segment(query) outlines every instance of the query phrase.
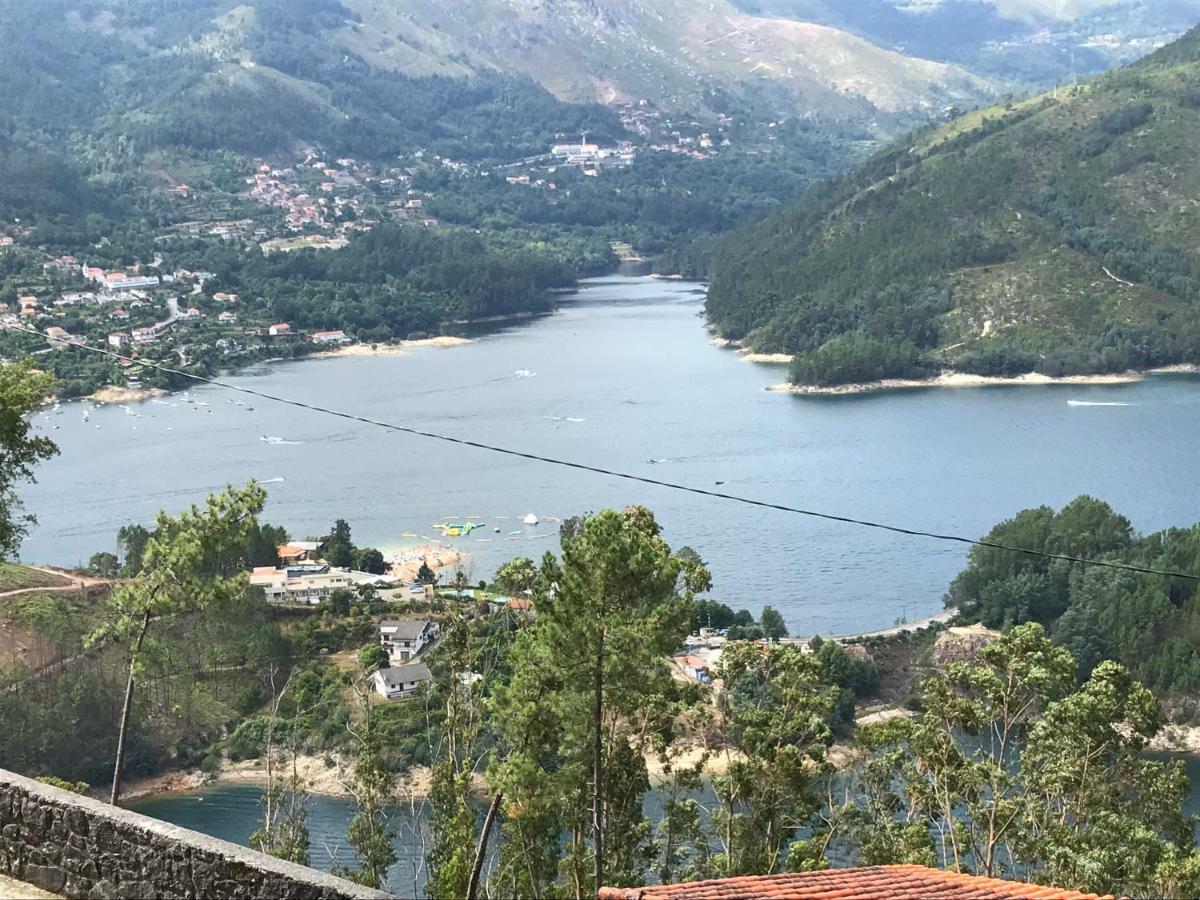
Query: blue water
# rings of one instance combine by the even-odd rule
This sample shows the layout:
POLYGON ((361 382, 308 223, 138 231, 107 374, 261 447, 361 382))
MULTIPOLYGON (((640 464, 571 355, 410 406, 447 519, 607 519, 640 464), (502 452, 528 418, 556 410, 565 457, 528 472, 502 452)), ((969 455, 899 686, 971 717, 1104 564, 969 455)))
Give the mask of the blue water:
MULTIPOLYGON (((763 500, 928 530, 976 536, 1026 506, 1065 503, 1083 492, 1108 500, 1144 531, 1194 523, 1200 514, 1200 379, 1160 376, 1129 385, 933 389, 854 397, 810 398, 763 390, 787 377, 785 367, 752 365, 709 343, 698 285, 641 278, 609 278, 564 299, 560 312, 453 349, 420 350, 401 357, 348 358, 264 365, 229 381, 395 423, 763 500)), ((482 516, 489 527, 455 543, 470 555, 464 569, 476 581, 516 554, 537 557, 557 546, 553 523, 508 538, 526 513, 561 517, 635 502, 653 508, 673 546, 691 545, 711 564, 716 598, 757 611, 766 602, 780 609, 793 632, 848 633, 939 611, 946 586, 965 562, 964 547, 808 519, 457 447, 206 388, 190 392, 204 407, 173 398, 131 406, 139 418, 114 407, 95 411, 84 424, 78 404, 40 422, 61 446, 63 455, 39 468, 40 483, 23 493, 40 524, 21 552, 26 561, 75 564, 99 550, 112 550, 118 527, 197 500, 230 482, 270 480, 267 518, 300 537, 323 533, 338 516, 350 521, 359 544, 405 544, 404 532, 436 536, 428 527, 449 517, 482 516)))
MULTIPOLYGON (((246 785, 222 785, 208 789, 131 802, 127 805, 134 811, 231 842, 248 846, 250 837, 259 826, 262 813, 260 788, 246 785)), ((331 871, 337 866, 355 866, 356 858, 345 837, 354 809, 352 800, 315 794, 309 799, 310 865, 323 871, 331 871)), ((427 818, 421 806, 397 806, 390 810, 390 821, 397 834, 394 843, 398 859, 389 872, 386 888, 401 897, 421 896, 427 879, 420 833, 427 818)))

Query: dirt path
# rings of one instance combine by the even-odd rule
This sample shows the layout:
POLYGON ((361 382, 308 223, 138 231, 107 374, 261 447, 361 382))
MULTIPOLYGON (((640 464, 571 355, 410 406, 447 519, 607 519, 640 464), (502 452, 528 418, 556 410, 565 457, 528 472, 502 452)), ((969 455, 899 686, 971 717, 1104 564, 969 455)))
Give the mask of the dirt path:
POLYGON ((15 596, 36 593, 66 593, 84 590, 91 587, 118 584, 120 580, 77 575, 47 567, 33 566, 27 566, 26 568, 59 578, 64 579, 66 583, 62 584, 32 587, 0 592, 0 602, 15 596))

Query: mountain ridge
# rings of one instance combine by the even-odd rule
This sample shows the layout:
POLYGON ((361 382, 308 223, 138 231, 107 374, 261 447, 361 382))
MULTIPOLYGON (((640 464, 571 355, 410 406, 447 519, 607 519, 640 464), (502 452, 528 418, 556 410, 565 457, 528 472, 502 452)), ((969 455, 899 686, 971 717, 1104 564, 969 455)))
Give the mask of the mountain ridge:
MULTIPOLYGON (((199 147, 221 146, 222 123, 205 107, 218 95, 234 117, 260 122, 264 138, 253 149, 266 153, 285 138, 295 143, 326 140, 330 130, 368 133, 403 119, 402 78, 466 85, 527 78, 565 102, 591 104, 646 103, 682 116, 732 114, 764 123, 775 118, 814 118, 870 136, 895 133, 953 106, 970 106, 993 94, 991 83, 950 63, 912 58, 831 26, 752 16, 722 0, 424 0, 133 0, 103 8, 80 0, 43 0, 35 10, 17 0, 0 0, 0 12, 11 26, 0 37, 0 47, 14 67, 13 90, 0 101, 0 112, 33 129, 58 129, 66 116, 77 131, 97 121, 138 141, 147 131, 182 130, 199 147), (195 139, 205 129, 216 137, 195 139)), ((464 88, 438 87, 443 94, 464 88)))
POLYGON ((922 129, 888 148, 837 182, 814 189, 788 210, 725 238, 716 252, 707 311, 723 335, 765 351, 797 353, 791 378, 805 384, 832 384, 925 376, 943 369, 1007 376, 1036 371, 1053 377, 1200 362, 1200 256, 1200 214, 1191 198, 1200 187, 1200 166, 1191 150, 1200 139, 1200 33, 1196 30, 1144 60, 1077 87, 967 114, 946 125, 922 129))

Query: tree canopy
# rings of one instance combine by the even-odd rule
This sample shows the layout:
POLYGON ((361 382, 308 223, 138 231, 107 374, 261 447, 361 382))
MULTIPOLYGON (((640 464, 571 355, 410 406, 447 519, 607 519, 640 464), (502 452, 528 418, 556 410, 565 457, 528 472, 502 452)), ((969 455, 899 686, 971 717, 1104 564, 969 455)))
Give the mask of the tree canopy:
POLYGON ((49 438, 34 433, 28 417, 47 400, 53 388, 52 379, 46 374, 34 371, 26 365, 0 362, 0 561, 15 553, 28 529, 36 520, 31 516, 22 514, 22 505, 15 491, 19 484, 33 480, 35 465, 52 457, 59 451, 49 438))

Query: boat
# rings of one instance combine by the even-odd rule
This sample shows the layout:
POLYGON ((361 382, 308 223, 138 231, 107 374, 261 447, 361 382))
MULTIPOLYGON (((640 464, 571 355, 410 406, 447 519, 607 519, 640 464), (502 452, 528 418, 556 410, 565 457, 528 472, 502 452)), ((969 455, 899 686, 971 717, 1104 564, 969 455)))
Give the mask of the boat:
POLYGON ((540 520, 535 514, 531 512, 522 520, 525 525, 535 526, 539 524, 540 520))

